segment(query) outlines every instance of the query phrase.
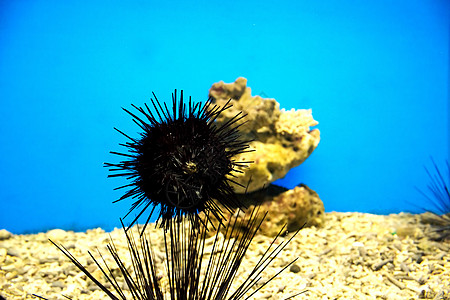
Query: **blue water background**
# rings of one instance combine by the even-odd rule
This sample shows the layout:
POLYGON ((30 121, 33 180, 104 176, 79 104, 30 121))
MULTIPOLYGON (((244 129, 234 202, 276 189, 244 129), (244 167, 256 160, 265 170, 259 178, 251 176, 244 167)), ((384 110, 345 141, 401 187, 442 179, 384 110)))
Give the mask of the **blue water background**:
POLYGON ((321 141, 317 149, 304 164, 290 172, 279 184, 292 188, 302 181, 319 193, 327 211, 354 211, 385 214, 417 210, 416 206, 428 205, 414 187, 425 188, 428 178, 423 167, 431 165, 430 155, 442 166, 449 155, 449 37, 450 1, 264 1, 22 1, 2 0, 0 6, 0 226, 14 233, 38 232, 54 228, 81 230, 100 226, 108 230, 119 225, 119 218, 127 212, 132 202, 112 204, 122 193, 112 189, 125 183, 125 179, 108 179, 103 163, 118 160, 108 152, 122 150, 118 143, 126 141, 112 127, 116 127, 136 137, 138 128, 120 108, 149 101, 152 90, 163 100, 169 100, 173 88, 182 89, 196 100, 206 100, 210 85, 219 81, 232 82, 239 76, 246 77, 254 95, 261 94, 276 99, 285 108, 311 108, 321 133, 321 141))

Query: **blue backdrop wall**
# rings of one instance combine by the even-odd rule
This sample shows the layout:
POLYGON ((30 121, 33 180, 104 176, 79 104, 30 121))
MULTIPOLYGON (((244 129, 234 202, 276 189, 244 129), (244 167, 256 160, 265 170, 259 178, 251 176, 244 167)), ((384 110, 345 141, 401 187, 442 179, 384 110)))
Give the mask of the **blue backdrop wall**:
POLYGON ((448 159, 449 145, 448 117, 449 27, 449 1, 330 1, 202 1, 22 1, 2 0, 0 7, 0 227, 16 233, 36 232, 54 228, 83 230, 97 226, 110 230, 119 224, 118 218, 126 213, 132 202, 112 204, 122 193, 112 189, 125 181, 107 178, 107 169, 102 167, 103 162, 116 160, 109 150, 119 150, 123 138, 113 130, 114 125, 133 135, 139 130, 119 107, 147 102, 153 90, 162 99, 169 99, 173 88, 182 89, 197 100, 205 100, 211 84, 218 81, 232 82, 239 76, 246 77, 254 95, 262 93, 279 101, 284 108, 312 108, 322 134, 319 146, 309 159, 277 183, 290 188, 303 181, 320 194, 327 211, 355 211, 377 213, 408 211, 427 204, 414 188, 425 188, 428 178, 422 166, 430 164, 430 155, 441 165, 448 159))

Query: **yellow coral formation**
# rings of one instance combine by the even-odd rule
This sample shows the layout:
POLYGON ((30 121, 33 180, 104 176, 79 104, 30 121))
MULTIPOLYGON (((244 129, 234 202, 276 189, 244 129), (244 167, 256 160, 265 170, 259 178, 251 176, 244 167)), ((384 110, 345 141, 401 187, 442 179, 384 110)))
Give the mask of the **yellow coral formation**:
MULTIPOLYGON (((289 111, 281 110, 278 102, 274 99, 251 96, 251 89, 246 86, 247 82, 245 78, 240 77, 233 83, 227 84, 222 81, 212 85, 209 93, 216 104, 223 105, 230 99, 233 106, 224 112, 216 122, 224 123, 241 111, 247 114, 246 118, 241 120, 238 124, 242 124, 240 131, 244 138, 251 139, 250 147, 257 151, 242 154, 235 158, 238 161, 254 161, 247 169, 243 169, 244 173, 236 173, 237 178, 232 178, 244 186, 248 186, 247 191, 250 192, 258 190, 276 180, 284 177, 290 169, 299 165, 314 151, 320 140, 320 133, 318 129, 311 130, 310 127, 319 124, 313 118, 311 109, 293 109, 289 111)), ((246 189, 236 185, 235 190, 239 193, 243 193, 246 189)))
POLYGON ((302 136, 308 133, 310 129, 310 127, 318 125, 317 121, 312 118, 312 109, 292 109, 288 111, 283 110, 282 108, 280 116, 278 120, 275 125, 276 130, 278 134, 285 135, 302 136))
POLYGON ((241 184, 242 186, 234 185, 236 192, 241 193, 248 192, 250 210, 253 204, 262 202, 261 209, 268 212, 266 221, 262 223, 260 230, 263 235, 274 236, 281 230, 283 225, 287 223, 287 230, 295 231, 305 224, 309 226, 322 226, 324 219, 324 206, 318 195, 305 185, 290 190, 286 190, 275 196, 262 189, 267 186, 269 190, 276 188, 271 183, 287 174, 291 168, 298 166, 314 151, 320 140, 320 130, 309 128, 318 124, 313 118, 311 109, 292 109, 288 111, 281 109, 279 103, 274 99, 251 96, 251 89, 246 86, 247 82, 245 78, 240 77, 233 83, 227 84, 222 81, 212 85, 209 93, 215 103, 222 107, 230 98, 232 106, 227 110, 216 120, 221 125, 241 111, 248 115, 239 122, 240 126, 239 130, 243 138, 251 140, 250 148, 256 151, 240 154, 232 159, 239 161, 254 161, 246 168, 240 168, 231 179, 241 184))

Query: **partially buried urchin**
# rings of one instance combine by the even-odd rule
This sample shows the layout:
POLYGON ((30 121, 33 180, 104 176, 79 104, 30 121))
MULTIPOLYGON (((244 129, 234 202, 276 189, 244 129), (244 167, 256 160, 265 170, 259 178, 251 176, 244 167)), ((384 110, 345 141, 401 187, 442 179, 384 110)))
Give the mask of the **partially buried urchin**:
POLYGON ((450 240, 450 166, 447 160, 445 167, 440 169, 434 160, 432 159, 434 170, 432 169, 425 168, 430 180, 427 191, 418 190, 429 201, 432 207, 426 211, 433 213, 432 214, 433 218, 426 220, 434 226, 433 232, 438 234, 429 237, 436 240, 450 240))
POLYGON ((133 121, 142 129, 139 138, 133 138, 115 128, 119 132, 131 141, 121 145, 128 148, 129 153, 110 152, 128 158, 118 163, 104 163, 112 173, 108 177, 124 176, 132 182, 115 189, 131 188, 115 202, 131 197, 136 199, 127 215, 137 208, 141 209, 129 226, 134 224, 147 208, 152 207, 145 224, 147 224, 157 205, 161 206, 157 220, 162 227, 166 227, 168 221, 175 217, 179 218, 184 215, 190 218, 198 218, 199 212, 209 212, 219 220, 223 219, 222 211, 212 199, 216 200, 226 209, 230 211, 235 207, 241 207, 230 184, 234 172, 242 172, 237 168, 244 167, 248 162, 239 162, 232 160, 235 155, 248 151, 248 141, 241 140, 235 123, 243 118, 240 113, 223 125, 217 126, 214 121, 224 111, 232 106, 228 103, 222 107, 212 104, 210 99, 204 103, 192 103, 190 96, 187 105, 183 100, 183 90, 178 101, 176 90, 172 95, 172 107, 171 111, 164 102, 163 106, 155 96, 151 100, 154 112, 145 104, 145 108, 132 105, 141 115, 122 108, 133 117, 133 121))

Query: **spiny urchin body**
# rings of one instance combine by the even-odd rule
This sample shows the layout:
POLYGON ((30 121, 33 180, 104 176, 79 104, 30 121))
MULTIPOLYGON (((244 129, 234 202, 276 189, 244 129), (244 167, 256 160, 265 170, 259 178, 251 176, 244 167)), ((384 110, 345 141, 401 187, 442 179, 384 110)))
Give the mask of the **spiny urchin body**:
POLYGON ((158 219, 163 227, 167 227, 167 222, 173 218, 187 215, 189 219, 198 218, 198 212, 210 212, 219 220, 223 219, 222 212, 213 199, 217 201, 230 211, 234 207, 241 207, 230 184, 234 172, 240 172, 236 167, 243 166, 248 162, 236 162, 231 158, 237 154, 248 151, 248 141, 241 141, 235 123, 243 117, 239 114, 225 124, 217 126, 214 121, 222 112, 232 106, 219 107, 211 104, 210 99, 204 103, 193 104, 190 97, 187 107, 183 100, 183 90, 178 101, 176 91, 172 96, 172 110, 167 109, 166 103, 163 107, 154 94, 155 100, 151 99, 155 113, 145 103, 145 108, 132 105, 142 116, 123 109, 133 117, 133 121, 143 130, 138 138, 133 138, 116 129, 131 141, 121 145, 128 147, 129 153, 111 152, 128 158, 120 163, 104 163, 114 173, 108 177, 125 176, 133 182, 118 188, 130 188, 118 201, 131 197, 136 199, 127 215, 139 206, 140 211, 130 225, 134 224, 146 209, 152 207, 146 223, 148 222, 156 206, 160 206, 158 219))

